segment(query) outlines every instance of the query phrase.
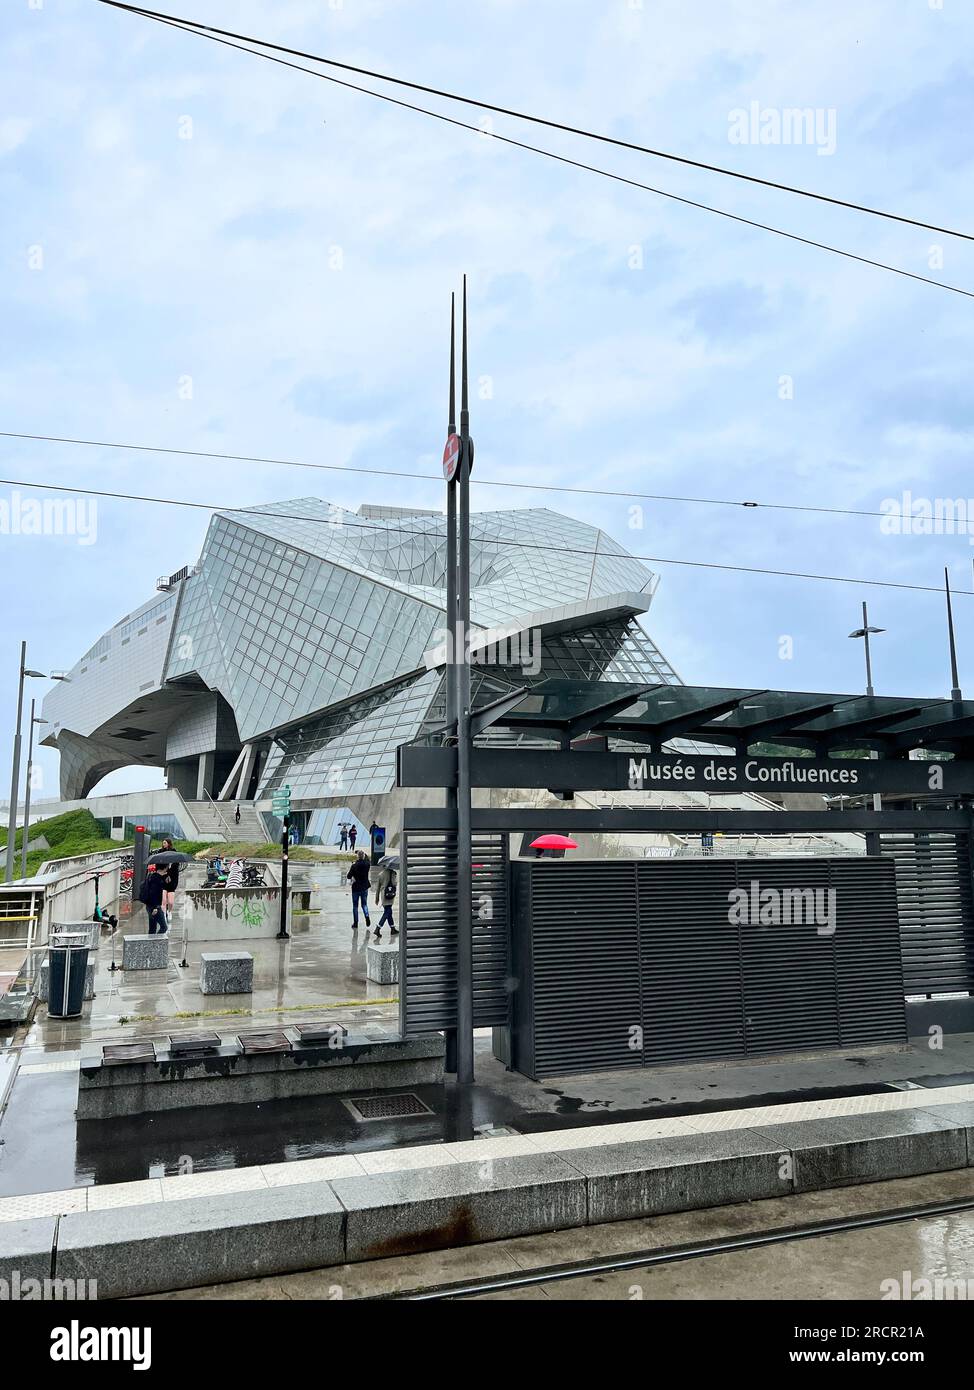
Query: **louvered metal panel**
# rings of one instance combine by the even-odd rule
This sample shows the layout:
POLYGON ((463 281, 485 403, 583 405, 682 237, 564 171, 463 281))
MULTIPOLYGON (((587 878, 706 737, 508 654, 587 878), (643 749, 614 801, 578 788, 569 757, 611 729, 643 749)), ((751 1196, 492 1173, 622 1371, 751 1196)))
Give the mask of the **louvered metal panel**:
POLYGON ((533 976, 534 1062, 536 1075, 549 1075, 568 1070, 618 1069, 631 1066, 641 1056, 639 1033, 641 1019, 636 898, 636 862, 620 862, 613 866, 617 872, 606 874, 604 863, 537 861, 529 865, 531 942, 533 976), (570 881, 558 873, 563 868, 571 868, 570 881))
POLYGON ((907 1040, 893 865, 883 858, 788 858, 684 861, 532 861, 513 865, 518 989, 515 998, 514 1064, 538 1077, 613 1068, 753 1056, 907 1040), (773 888, 773 919, 762 922, 760 894, 773 888), (734 889, 745 892, 744 912, 732 913, 734 889), (641 1048, 633 1048, 633 1023, 639 1021, 641 1048))
POLYGON ((643 984, 643 1011, 644 1061, 658 1063, 744 1056, 744 1022, 741 983, 739 931, 728 920, 728 894, 736 883, 735 861, 697 862, 652 861, 638 865, 640 944, 639 966, 643 984))
MULTIPOLYGON (((400 1030, 404 1036, 419 1036, 456 1026, 456 840, 446 835, 408 832, 403 835, 401 858, 400 957, 400 1030)), ((509 1013, 509 884, 507 835, 474 835, 472 885, 473 929, 474 1027, 507 1025, 509 1013)))
POLYGON ((970 838, 966 835, 931 832, 880 835, 881 852, 895 862, 905 988, 908 995, 974 991, 974 904, 972 894, 970 838))

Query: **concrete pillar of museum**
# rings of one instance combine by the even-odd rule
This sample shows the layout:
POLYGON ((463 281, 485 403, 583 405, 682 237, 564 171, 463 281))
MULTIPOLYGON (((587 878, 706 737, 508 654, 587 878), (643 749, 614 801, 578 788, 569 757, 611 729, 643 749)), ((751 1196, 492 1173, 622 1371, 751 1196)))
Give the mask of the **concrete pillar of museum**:
POLYGON ((203 800, 208 792, 210 792, 214 774, 215 760, 215 751, 202 753, 199 758, 196 800, 203 800))
POLYGON ((255 743, 247 743, 245 747, 245 755, 241 771, 235 799, 240 800, 246 799, 250 781, 253 771, 257 751, 255 743))

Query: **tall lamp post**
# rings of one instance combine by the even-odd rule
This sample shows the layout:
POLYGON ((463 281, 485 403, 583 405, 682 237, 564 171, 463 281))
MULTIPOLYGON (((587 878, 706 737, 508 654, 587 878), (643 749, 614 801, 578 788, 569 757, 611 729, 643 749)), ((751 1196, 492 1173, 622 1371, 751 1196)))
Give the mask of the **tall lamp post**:
MULTIPOLYGON (((873 697, 875 693, 872 682, 872 674, 869 639, 871 634, 877 634, 884 633, 885 629, 869 625, 868 618, 867 605, 865 600, 862 604, 863 626, 849 634, 850 639, 864 639, 864 645, 866 672, 866 697, 873 697)), ((873 811, 880 811, 882 807, 881 795, 877 792, 873 796, 873 811)), ((877 755, 874 749, 871 754, 874 759, 877 755)))
POLYGON ((25 803, 24 826, 22 837, 21 878, 27 878, 27 860, 30 818, 30 807, 32 784, 32 756, 34 732, 34 726, 49 722, 35 716, 35 701, 32 697, 31 704, 29 731, 29 744, 27 768, 25 791, 25 803))
MULTIPOLYGON (((10 817, 7 821, 7 862, 5 878, 8 884, 14 876, 14 842, 17 838, 17 797, 21 788, 21 725, 24 720, 24 682, 28 676, 40 681, 67 681, 68 676, 44 676, 43 671, 30 671, 26 662, 26 642, 21 642, 21 664, 19 664, 19 683, 17 689, 17 725, 14 729, 14 765, 10 780, 10 817)), ((26 838, 26 825, 23 831, 26 838)))
POLYGON ((21 751, 21 731, 23 707, 24 682, 27 677, 45 679, 44 673, 26 668, 26 641, 22 641, 19 668, 18 700, 13 752, 13 760, 6 854, 5 879, 8 883, 14 878, 15 855, 15 837, 16 833, 21 751))

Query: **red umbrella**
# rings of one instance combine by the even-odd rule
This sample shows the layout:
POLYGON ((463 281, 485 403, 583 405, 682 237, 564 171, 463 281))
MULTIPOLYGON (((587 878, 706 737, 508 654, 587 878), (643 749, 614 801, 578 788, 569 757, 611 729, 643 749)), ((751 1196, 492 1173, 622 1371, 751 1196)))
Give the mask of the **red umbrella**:
POLYGON ((544 834, 531 843, 530 848, 542 850, 546 849, 551 850, 559 849, 564 850, 578 848, 577 843, 568 837, 557 834, 544 834))

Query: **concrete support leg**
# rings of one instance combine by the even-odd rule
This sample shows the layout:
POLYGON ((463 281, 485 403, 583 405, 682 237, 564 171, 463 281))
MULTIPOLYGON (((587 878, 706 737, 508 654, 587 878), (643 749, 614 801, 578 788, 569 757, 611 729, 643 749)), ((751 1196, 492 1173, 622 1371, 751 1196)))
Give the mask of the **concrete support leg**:
POLYGON ((200 755, 198 769, 198 774, 196 800, 203 800, 211 790, 213 779, 215 763, 215 752, 207 752, 200 755))

